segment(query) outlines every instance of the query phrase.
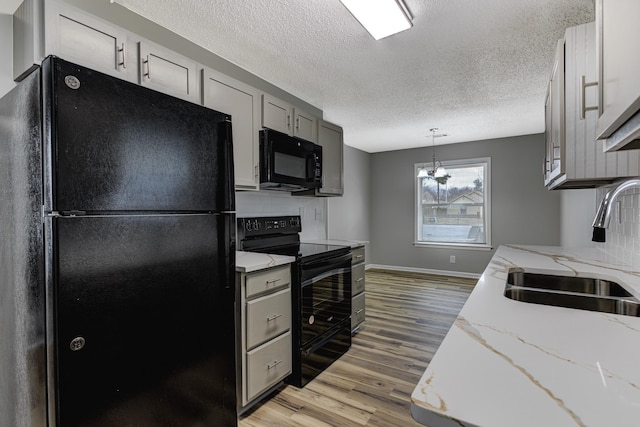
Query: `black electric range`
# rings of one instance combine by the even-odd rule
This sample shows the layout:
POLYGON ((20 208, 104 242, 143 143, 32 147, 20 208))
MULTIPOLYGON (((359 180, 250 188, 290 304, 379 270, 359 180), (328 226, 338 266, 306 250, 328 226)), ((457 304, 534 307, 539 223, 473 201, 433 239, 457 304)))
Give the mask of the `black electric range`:
POLYGON ((238 229, 237 248, 243 251, 295 256, 297 261, 292 265, 292 303, 293 371, 287 382, 298 387, 305 385, 348 350, 351 344, 350 322, 351 308, 351 248, 347 246, 300 242, 301 220, 299 216, 237 218, 238 229))

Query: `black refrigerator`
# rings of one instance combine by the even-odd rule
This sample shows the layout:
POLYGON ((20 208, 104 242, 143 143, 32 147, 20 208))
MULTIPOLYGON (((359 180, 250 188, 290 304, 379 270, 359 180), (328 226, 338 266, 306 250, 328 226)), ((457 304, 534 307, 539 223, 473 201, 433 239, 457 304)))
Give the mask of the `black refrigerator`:
POLYGON ((0 100, 0 411, 0 426, 236 426, 234 311, 235 227, 231 116, 126 82, 51 56, 0 100))

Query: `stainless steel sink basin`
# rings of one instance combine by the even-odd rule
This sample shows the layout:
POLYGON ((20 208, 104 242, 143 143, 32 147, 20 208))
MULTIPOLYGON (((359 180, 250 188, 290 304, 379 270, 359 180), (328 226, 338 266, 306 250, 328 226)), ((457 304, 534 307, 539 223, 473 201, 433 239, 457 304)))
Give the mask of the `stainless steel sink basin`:
POLYGON ((592 278, 561 276, 526 272, 513 269, 508 274, 507 282, 512 285, 522 287, 550 290, 581 293, 603 296, 632 297, 632 294, 617 283, 606 280, 592 278))
POLYGON ((640 317, 640 301, 620 285, 614 282, 600 279, 577 277, 570 277, 526 272, 519 269, 513 269, 508 274, 504 295, 512 300, 530 303, 617 314, 640 317))

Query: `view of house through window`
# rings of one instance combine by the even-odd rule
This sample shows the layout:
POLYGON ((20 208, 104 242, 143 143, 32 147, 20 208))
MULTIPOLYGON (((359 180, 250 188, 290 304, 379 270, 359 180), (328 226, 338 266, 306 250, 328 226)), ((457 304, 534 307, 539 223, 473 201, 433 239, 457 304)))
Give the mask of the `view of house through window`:
MULTIPOLYGON (((490 158, 442 162, 446 172, 443 176, 416 177, 417 201, 417 236, 416 243, 490 246, 490 187, 489 178, 490 158)), ((431 164, 416 164, 414 177, 423 168, 430 168, 431 164)))

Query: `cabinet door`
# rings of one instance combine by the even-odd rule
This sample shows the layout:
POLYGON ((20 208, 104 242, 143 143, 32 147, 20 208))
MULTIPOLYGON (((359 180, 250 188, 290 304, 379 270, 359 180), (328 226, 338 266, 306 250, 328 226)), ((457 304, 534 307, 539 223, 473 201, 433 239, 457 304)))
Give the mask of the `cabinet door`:
POLYGON ((110 75, 129 80, 135 80, 135 52, 129 52, 129 43, 127 39, 127 33, 123 30, 61 2, 51 2, 50 7, 46 7, 46 41, 48 45, 44 55, 53 54, 67 60, 110 75))
POLYGON ((292 367, 292 339, 290 331, 248 352, 246 356, 246 383, 245 388, 246 396, 245 403, 256 397, 261 393, 277 383, 291 373, 292 367))
POLYGON ((316 193, 323 195, 342 195, 344 190, 343 171, 343 135, 342 128, 328 122, 320 121, 318 128, 318 144, 322 146, 323 156, 322 187, 316 193))
POLYGON ((565 44, 564 38, 559 40, 556 51, 556 55, 552 72, 547 102, 545 106, 547 118, 546 145, 546 160, 547 164, 545 184, 548 184, 560 176, 564 171, 565 138, 564 125, 564 58, 565 44))
POLYGON ((203 69, 203 105, 218 111, 232 115, 232 128, 235 182, 236 190, 259 190, 259 162, 260 98, 257 89, 222 74, 209 69, 203 69))
POLYGON ((597 13, 599 45, 599 76, 601 95, 601 107, 597 130, 598 138, 607 138, 640 109, 640 80, 637 76, 640 71, 640 57, 637 53, 640 49, 640 27, 637 22, 640 15, 640 3, 636 0, 597 0, 597 13))
POLYGON ((317 119, 314 115, 309 114, 298 108, 293 108, 294 115, 293 136, 315 143, 317 142, 317 119))
POLYGON ((189 59, 167 49, 146 41, 139 41, 139 74, 140 84, 155 90, 190 101, 199 103, 199 97, 197 77, 197 63, 189 59))
POLYGON ((248 301, 246 309, 247 316, 246 321, 246 348, 251 349, 275 337, 291 328, 292 317, 291 290, 287 288, 274 294, 268 295, 248 301))
POLYGON ((291 118, 292 109, 289 104, 281 100, 267 94, 263 94, 262 99, 262 127, 271 129, 291 135, 292 133, 292 116, 291 118))
POLYGON ((358 295, 352 299, 352 305, 351 326, 351 330, 354 331, 358 325, 359 325, 364 321, 365 317, 365 310, 366 294, 363 292, 358 295))

